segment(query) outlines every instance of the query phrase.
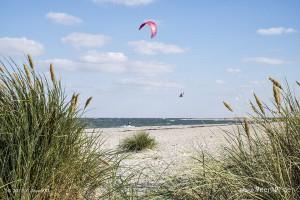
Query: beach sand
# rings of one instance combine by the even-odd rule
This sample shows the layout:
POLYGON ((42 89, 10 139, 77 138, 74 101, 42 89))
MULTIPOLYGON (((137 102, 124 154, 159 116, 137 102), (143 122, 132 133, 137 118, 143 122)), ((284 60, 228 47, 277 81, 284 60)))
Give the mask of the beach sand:
MULTIPOLYGON (((198 153, 199 155, 201 149, 217 156, 222 149, 226 146, 225 131, 231 131, 235 129, 236 125, 178 125, 174 126, 164 126, 142 127, 110 128, 97 129, 96 131, 101 133, 104 139, 104 149, 117 149, 120 142, 123 139, 139 131, 145 131, 155 138, 158 144, 155 148, 137 152, 129 153, 126 159, 122 161, 121 165, 125 170, 123 171, 129 171, 134 172, 135 170, 140 171, 142 170, 144 175, 146 176, 159 178, 160 175, 172 175, 180 173, 184 173, 191 169, 191 167, 195 161, 192 157, 198 153), (126 168, 130 168, 132 170, 126 170, 126 168)), ((90 128, 88 132, 92 131, 90 128)))

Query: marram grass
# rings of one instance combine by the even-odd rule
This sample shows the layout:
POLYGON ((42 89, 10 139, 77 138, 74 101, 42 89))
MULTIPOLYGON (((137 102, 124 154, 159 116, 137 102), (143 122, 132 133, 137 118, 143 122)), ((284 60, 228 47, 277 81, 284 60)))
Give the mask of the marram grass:
MULTIPOLYGON (((278 80, 270 78, 273 88, 273 104, 270 106, 260 101, 255 94, 254 97, 258 107, 251 103, 254 113, 246 119, 244 118, 238 126, 230 132, 226 132, 228 143, 221 156, 217 157, 206 153, 204 158, 204 152, 200 153, 197 159, 198 163, 194 165, 190 174, 182 176, 178 175, 174 177, 170 177, 157 187, 149 191, 147 195, 153 199, 169 199, 202 200, 219 199, 224 200, 231 199, 284 200, 293 200, 300 199, 300 107, 298 97, 287 85, 284 89, 278 80)), ((228 111, 232 111, 231 107, 223 102, 228 111)), ((295 90, 299 91, 300 87, 295 90)))
POLYGON ((224 101, 223 102, 224 106, 231 112, 233 112, 233 110, 231 106, 229 105, 230 104, 224 101))
MULTIPOLYGON (((1 67, 0 78, 0 193, 0 199, 26 200, 61 199, 121 199, 126 195, 120 192, 125 183, 119 184, 117 180, 116 172, 118 168, 120 159, 116 153, 102 150, 99 134, 87 137, 84 131, 86 125, 79 119, 84 110, 78 108, 78 93, 70 101, 65 94, 60 82, 55 77, 54 66, 50 64, 50 80, 35 71, 38 66, 34 64, 33 59, 28 55, 28 63, 20 67, 12 61, 8 59, 0 63, 1 67)), ((91 101, 91 97, 86 101, 85 109, 91 101)))
MULTIPOLYGON (((82 111, 78 106, 79 94, 75 94, 69 99, 65 94, 60 82, 55 76, 53 64, 50 68, 50 80, 34 71, 38 67, 28 55, 28 63, 20 67, 11 61, 1 62, 0 75, 0 199, 27 200, 34 199, 38 200, 75 199, 161 199, 179 200, 242 199, 289 200, 300 199, 300 106, 298 97, 288 86, 284 87, 277 80, 270 78, 273 88, 273 105, 268 105, 263 102, 254 94, 256 105, 250 102, 253 111, 252 115, 246 118, 241 118, 240 124, 231 132, 226 132, 228 143, 221 157, 217 157, 201 152, 191 172, 182 176, 168 177, 153 188, 145 189, 143 193, 136 193, 136 188, 129 186, 128 179, 120 179, 118 173, 120 160, 119 154, 102 150, 100 136, 92 133, 88 138, 84 132, 85 124, 79 119, 82 113, 91 102, 91 96, 86 102, 82 111)), ((120 146, 124 151, 135 151, 153 147, 156 143, 154 139, 144 132, 123 140, 120 146)), ((224 106, 231 112, 235 112, 228 103, 223 102, 224 106)))
POLYGON ((149 135, 150 134, 144 131, 140 131, 142 132, 138 132, 131 136, 124 138, 120 143, 120 148, 124 151, 130 152, 131 151, 140 151, 146 149, 152 149, 157 144, 154 138, 149 135))

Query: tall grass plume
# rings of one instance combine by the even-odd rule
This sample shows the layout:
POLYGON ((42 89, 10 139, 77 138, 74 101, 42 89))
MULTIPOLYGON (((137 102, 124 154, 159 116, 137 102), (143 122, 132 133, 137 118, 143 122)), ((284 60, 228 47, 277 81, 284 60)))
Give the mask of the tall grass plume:
POLYGON ((74 105, 77 101, 78 93, 72 102, 68 101, 60 82, 54 79, 53 65, 50 69, 52 84, 45 77, 34 70, 35 66, 31 57, 28 56, 29 69, 26 64, 20 66, 12 64, 10 59, 0 63, 3 67, 3 71, 0 75, 0 81, 2 85, 0 89, 0 184, 0 199, 26 200, 31 199, 47 200, 66 199, 119 199, 116 192, 120 187, 116 187, 116 172, 120 161, 119 156, 115 152, 103 150, 101 143, 101 135, 95 134, 88 136, 85 132, 86 124, 80 120, 83 111, 74 105), (70 107, 73 102, 73 106, 70 113, 70 107))

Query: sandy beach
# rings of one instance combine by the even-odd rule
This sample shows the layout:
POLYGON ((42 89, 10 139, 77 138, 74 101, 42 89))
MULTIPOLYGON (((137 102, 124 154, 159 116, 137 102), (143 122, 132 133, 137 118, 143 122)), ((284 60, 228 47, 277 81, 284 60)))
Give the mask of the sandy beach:
MULTIPOLYGON (((152 176, 151 170, 155 174, 169 174, 169 175, 186 172, 190 169, 191 164, 196 161, 192 157, 196 155, 201 149, 213 154, 216 155, 222 150, 222 148, 226 143, 224 131, 231 131, 236 125, 177 125, 175 126, 160 126, 136 127, 114 128, 108 128, 98 129, 95 131, 101 133, 105 141, 103 145, 105 149, 117 149, 120 143, 123 139, 140 131, 145 131, 155 138, 158 144, 155 148, 145 150, 138 152, 129 153, 127 158, 120 164, 125 168, 138 169, 136 170, 147 168, 145 174, 152 176)), ((88 128, 87 132, 91 132, 93 130, 88 128)))

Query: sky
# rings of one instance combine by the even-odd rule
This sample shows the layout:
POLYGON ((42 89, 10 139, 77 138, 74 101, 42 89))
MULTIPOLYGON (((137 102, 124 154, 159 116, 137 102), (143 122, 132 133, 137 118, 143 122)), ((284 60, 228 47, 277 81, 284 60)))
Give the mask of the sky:
POLYGON ((93 96, 93 101, 84 116, 89 117, 189 117, 214 118, 242 116, 250 111, 249 100, 253 99, 253 91, 265 102, 271 101, 272 93, 272 86, 268 80, 269 75, 281 81, 289 80, 292 89, 296 89, 295 80, 299 79, 300 69, 300 0, 191 0, 187 1, 177 0, 50 0, 46 1, 34 0, 2 0, 0 16, 0 57, 10 56, 18 62, 25 62, 25 54, 31 54, 40 73, 48 74, 49 64, 54 63, 56 75, 60 77, 68 95, 79 92, 82 105, 89 96, 93 96), (156 37, 151 40, 149 27, 138 30, 139 24, 150 19, 158 23, 158 32, 156 37), (222 103, 223 99, 231 104, 236 113, 227 112, 222 103), (183 98, 177 97, 183 90, 185 94, 183 98))

